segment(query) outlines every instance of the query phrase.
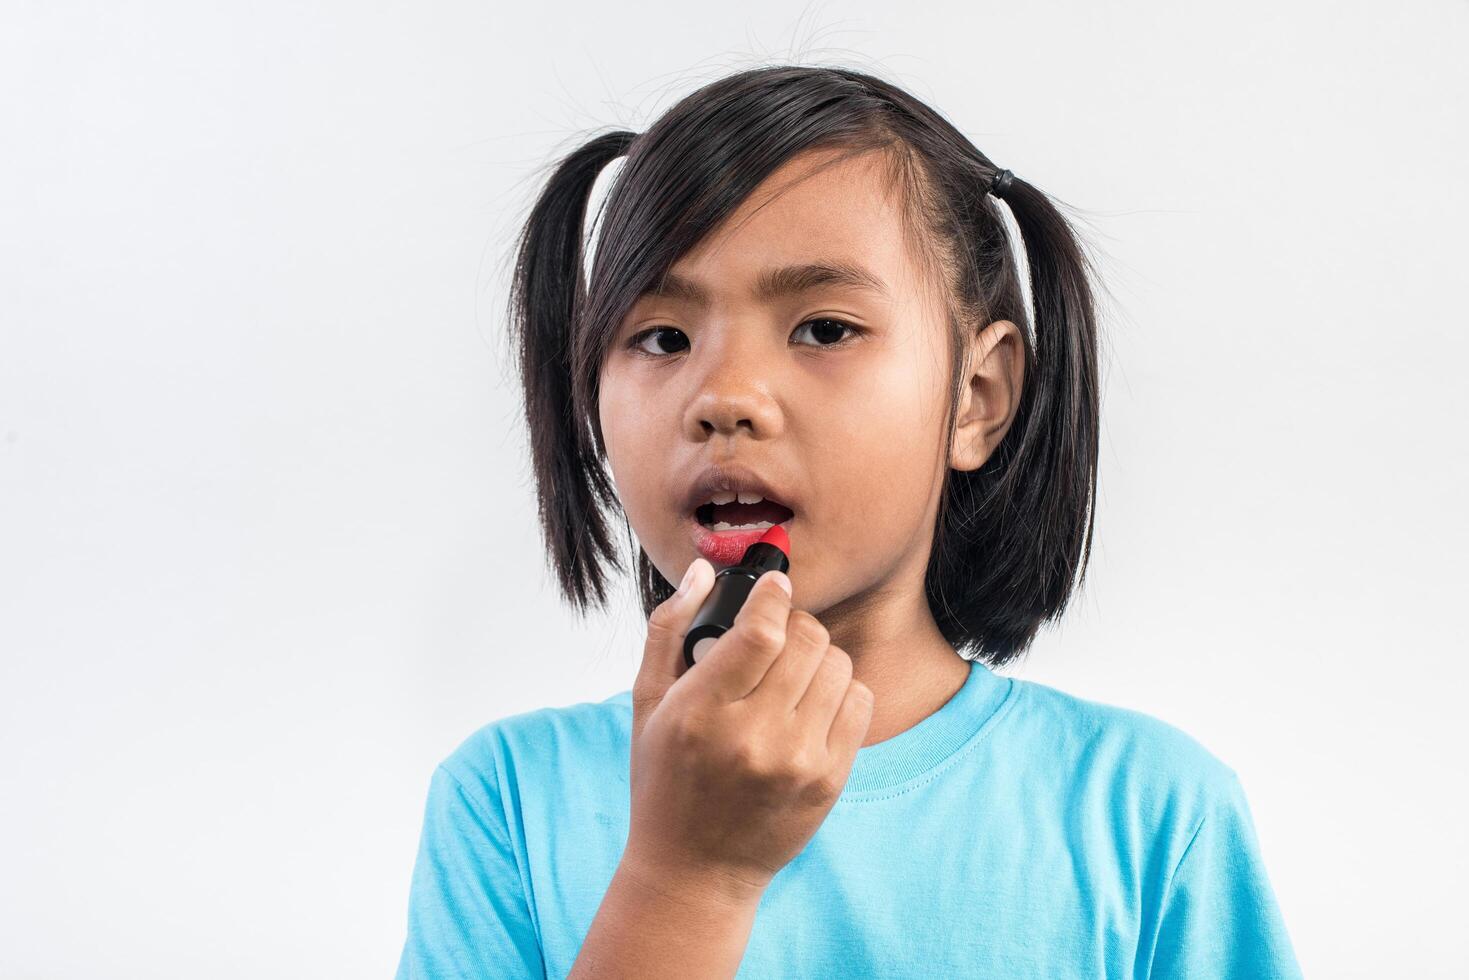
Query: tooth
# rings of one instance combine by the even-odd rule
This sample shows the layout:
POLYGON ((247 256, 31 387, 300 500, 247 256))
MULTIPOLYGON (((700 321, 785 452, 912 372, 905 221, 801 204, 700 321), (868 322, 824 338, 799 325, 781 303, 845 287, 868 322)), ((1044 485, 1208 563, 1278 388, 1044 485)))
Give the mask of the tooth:
POLYGON ((720 521, 707 526, 713 531, 738 530, 746 530, 765 529, 773 526, 771 522, 763 521, 753 524, 734 525, 727 522, 720 521))
POLYGON ((711 497, 709 502, 716 504, 727 504, 735 502, 737 498, 737 494, 732 491, 721 491, 716 493, 711 497))
POLYGON ((752 504, 760 502, 764 499, 759 493, 751 492, 740 492, 738 495, 738 501, 742 504, 752 504))

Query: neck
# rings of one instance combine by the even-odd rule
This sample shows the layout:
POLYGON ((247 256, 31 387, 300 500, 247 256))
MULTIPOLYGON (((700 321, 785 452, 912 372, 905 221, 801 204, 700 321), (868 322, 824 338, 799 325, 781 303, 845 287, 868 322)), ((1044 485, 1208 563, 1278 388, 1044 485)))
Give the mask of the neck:
POLYGON ((874 708, 871 722, 862 747, 893 738, 933 714, 957 693, 969 676, 970 666, 941 635, 921 588, 904 594, 877 591, 855 596, 816 614, 827 628, 833 644, 849 654, 853 663, 853 676, 874 692, 874 708))

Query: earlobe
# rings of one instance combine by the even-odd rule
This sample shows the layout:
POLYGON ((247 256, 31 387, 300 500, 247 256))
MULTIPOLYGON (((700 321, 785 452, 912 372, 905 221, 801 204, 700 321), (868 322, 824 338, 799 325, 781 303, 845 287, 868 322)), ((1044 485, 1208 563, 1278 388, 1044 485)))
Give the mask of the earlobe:
POLYGON ((985 437, 986 428, 982 416, 982 394, 976 386, 976 377, 972 374, 966 374, 955 424, 950 462, 951 468, 963 471, 978 469, 988 457, 990 449, 985 437))
POLYGON ((1002 320, 990 324, 971 337, 955 428, 950 464, 952 468, 966 471, 980 468, 1005 436, 1017 410, 1024 377, 1024 344, 1018 328, 1012 321, 1002 320))

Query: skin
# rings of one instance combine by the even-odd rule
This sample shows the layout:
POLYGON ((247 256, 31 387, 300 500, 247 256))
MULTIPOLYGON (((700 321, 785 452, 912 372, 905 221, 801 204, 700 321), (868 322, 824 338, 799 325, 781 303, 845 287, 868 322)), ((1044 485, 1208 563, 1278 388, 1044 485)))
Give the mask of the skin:
POLYGON ((970 668, 939 631, 922 590, 940 499, 942 467, 976 470, 997 447, 1015 416, 1023 383, 1023 345, 1018 327, 1007 319, 965 331, 966 383, 952 439, 943 431, 948 394, 947 322, 940 286, 907 247, 901 219, 901 191, 889 185, 876 152, 853 157, 817 172, 814 166, 837 155, 828 149, 798 155, 764 181, 733 215, 675 263, 671 271, 701 283, 713 296, 707 307, 653 294, 642 297, 623 320, 601 369, 599 408, 608 461, 628 521, 656 569, 673 584, 699 556, 684 520, 683 497, 689 476, 711 463, 739 461, 791 492, 792 606, 814 614, 853 661, 853 676, 872 690, 876 702, 864 747, 907 730, 942 707, 963 686, 970 668), (753 298, 753 283, 765 268, 833 259, 863 266, 884 281, 887 295, 849 286, 828 286, 763 302, 753 298), (856 331, 808 321, 828 317, 850 324, 856 331))

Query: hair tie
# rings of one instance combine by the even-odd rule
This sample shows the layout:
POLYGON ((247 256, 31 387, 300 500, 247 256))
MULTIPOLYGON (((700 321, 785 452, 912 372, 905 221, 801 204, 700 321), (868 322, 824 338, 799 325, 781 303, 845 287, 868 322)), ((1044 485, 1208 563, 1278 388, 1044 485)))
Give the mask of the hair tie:
POLYGON ((998 198, 1003 198, 1012 183, 1013 175, 1011 171, 1007 169, 1003 169, 998 171, 992 183, 989 193, 998 198))

